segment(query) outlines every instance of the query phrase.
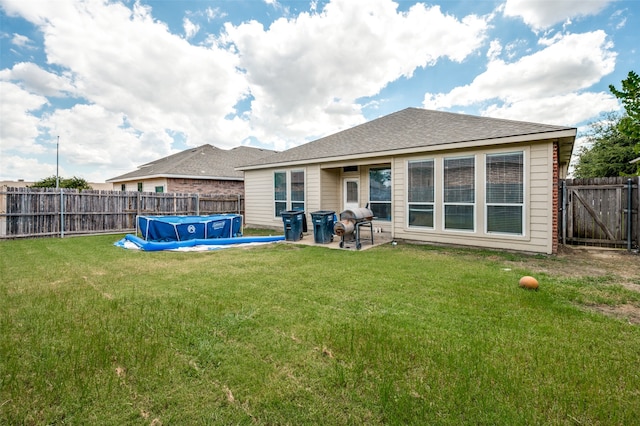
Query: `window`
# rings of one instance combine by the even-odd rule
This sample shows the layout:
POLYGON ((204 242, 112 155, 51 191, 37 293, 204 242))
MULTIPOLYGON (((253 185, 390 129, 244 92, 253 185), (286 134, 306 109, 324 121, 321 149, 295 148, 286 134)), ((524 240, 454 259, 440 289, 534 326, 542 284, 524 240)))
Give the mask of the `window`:
POLYGON ((523 151, 486 155, 486 226, 487 232, 504 233, 522 235, 523 231, 524 193, 523 189, 524 169, 524 158, 523 151))
POLYGON ((419 161, 408 161, 408 225, 412 227, 421 227, 434 228, 434 160, 421 160, 419 161))
POLYGON ((142 192, 143 190, 143 184, 142 182, 138 182, 137 184, 137 188, 138 192, 142 192))
POLYGON ((456 158, 444 158, 444 228, 448 230, 458 230, 473 231, 475 228, 475 157, 460 157, 456 158))
POLYGON ((126 191, 126 184, 122 183, 124 184, 121 184, 121 191, 126 191))
POLYGON ((274 189, 275 211, 276 216, 281 216, 281 212, 287 210, 287 176, 286 172, 274 172, 274 189))
POLYGON ((348 180, 350 181, 346 181, 346 203, 351 203, 358 204, 359 201, 358 196, 358 181, 352 180, 348 180))
POLYGON ((162 186, 156 186, 155 188, 155 192, 158 193, 163 193, 164 191, 164 187, 162 186))
POLYGON ((369 171, 369 207, 377 219, 391 221, 391 169, 387 167, 384 168, 371 168, 369 171))
POLYGON ((282 212, 288 210, 305 210, 305 172, 302 170, 294 171, 280 171, 274 172, 274 200, 275 216, 280 217, 282 212))
POLYGON ((291 210, 305 210, 305 181, 304 171, 291 171, 291 210))

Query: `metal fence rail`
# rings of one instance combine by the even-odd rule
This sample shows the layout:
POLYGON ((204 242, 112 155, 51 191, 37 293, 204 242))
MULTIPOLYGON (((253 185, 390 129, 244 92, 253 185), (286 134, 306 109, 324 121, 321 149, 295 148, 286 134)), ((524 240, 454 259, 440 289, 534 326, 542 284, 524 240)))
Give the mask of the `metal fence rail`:
POLYGON ((53 236, 124 232, 135 231, 136 216, 141 215, 201 215, 231 213, 244 214, 244 196, 238 195, 166 193, 107 191, 80 191, 71 189, 19 188, 2 187, 0 191, 0 239, 7 238, 53 236))

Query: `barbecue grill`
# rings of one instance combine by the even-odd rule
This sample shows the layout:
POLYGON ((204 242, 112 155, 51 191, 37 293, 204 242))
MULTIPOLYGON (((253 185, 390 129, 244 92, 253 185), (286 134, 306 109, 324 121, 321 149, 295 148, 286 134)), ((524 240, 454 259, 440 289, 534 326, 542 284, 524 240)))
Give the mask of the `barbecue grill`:
POLYGON ((347 209, 340 213, 340 220, 334 224, 334 233, 341 238, 339 245, 340 248, 344 248, 346 242, 355 242, 355 246, 358 251, 361 247, 361 234, 362 228, 369 228, 371 237, 371 243, 373 246, 373 226, 372 228, 373 212, 368 208, 361 208, 347 209))

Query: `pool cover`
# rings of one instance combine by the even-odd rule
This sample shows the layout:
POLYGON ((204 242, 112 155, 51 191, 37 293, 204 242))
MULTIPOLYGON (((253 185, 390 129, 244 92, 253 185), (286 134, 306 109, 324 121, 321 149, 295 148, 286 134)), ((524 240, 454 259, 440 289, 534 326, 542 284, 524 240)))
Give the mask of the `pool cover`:
POLYGON ((223 214, 221 215, 199 216, 138 216, 137 221, 137 226, 138 232, 145 241, 164 242, 178 241, 215 239, 224 238, 234 238, 242 236, 242 216, 235 214, 223 214))

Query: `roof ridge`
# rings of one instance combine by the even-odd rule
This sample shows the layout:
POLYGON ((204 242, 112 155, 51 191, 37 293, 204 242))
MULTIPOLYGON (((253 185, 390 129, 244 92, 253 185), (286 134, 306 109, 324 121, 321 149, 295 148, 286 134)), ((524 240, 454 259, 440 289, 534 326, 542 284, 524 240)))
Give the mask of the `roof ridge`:
POLYGON ((458 112, 437 110, 423 108, 409 107, 404 109, 380 118, 386 117, 407 110, 414 110, 418 112, 426 112, 451 115, 462 117, 466 119, 483 120, 493 120, 516 124, 522 124, 542 126, 558 129, 563 128, 565 129, 574 127, 567 125, 556 125, 529 121, 487 116, 468 114, 458 112))

